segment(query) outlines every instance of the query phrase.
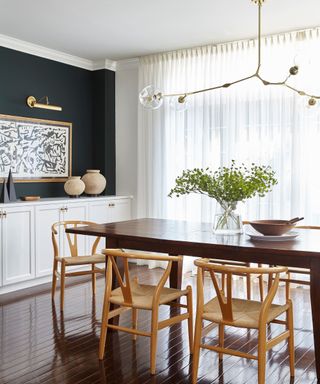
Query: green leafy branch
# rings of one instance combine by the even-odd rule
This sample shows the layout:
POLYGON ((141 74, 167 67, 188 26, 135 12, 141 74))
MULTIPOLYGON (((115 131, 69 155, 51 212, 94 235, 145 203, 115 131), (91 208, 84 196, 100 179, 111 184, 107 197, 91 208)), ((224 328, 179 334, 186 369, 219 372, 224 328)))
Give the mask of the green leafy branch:
POLYGON ((176 185, 169 193, 168 197, 185 195, 193 193, 203 194, 215 199, 222 206, 234 204, 240 201, 244 201, 257 195, 261 197, 272 190, 273 186, 277 184, 275 173, 270 166, 259 166, 252 163, 250 169, 243 164, 238 167, 233 159, 230 167, 221 167, 214 172, 209 169, 196 168, 191 170, 184 170, 181 176, 177 177, 175 181, 176 185))

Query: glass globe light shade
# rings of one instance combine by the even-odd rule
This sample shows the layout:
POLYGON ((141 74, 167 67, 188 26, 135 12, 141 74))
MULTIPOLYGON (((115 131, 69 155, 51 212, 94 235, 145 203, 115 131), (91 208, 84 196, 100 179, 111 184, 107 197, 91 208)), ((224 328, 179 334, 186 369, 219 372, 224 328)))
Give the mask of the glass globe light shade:
POLYGON ((177 112, 181 112, 186 111, 189 105, 189 101, 187 97, 185 96, 181 96, 177 97, 172 97, 170 101, 170 104, 171 108, 177 112))
POLYGON ((162 94, 156 87, 152 85, 149 85, 144 88, 143 88, 139 94, 139 100, 142 105, 144 108, 154 110, 160 108, 163 102, 163 99, 162 94))

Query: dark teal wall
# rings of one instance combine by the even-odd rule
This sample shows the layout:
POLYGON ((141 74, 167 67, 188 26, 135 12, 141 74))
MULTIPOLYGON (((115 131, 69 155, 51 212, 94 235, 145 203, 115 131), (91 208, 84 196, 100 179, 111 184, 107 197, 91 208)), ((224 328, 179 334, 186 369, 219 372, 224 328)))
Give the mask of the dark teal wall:
POLYGON ((93 165, 96 169, 100 163, 101 172, 105 175, 108 181, 108 187, 110 191, 115 191, 115 166, 108 166, 111 164, 115 164, 115 129, 111 129, 107 127, 115 127, 115 73, 110 71, 103 70, 93 71, 93 152, 93 165))
MULTIPOLYGON (((72 175, 83 175, 88 168, 98 168, 107 178, 108 187, 105 194, 115 194, 115 125, 114 121, 115 75, 114 71, 104 70, 94 72, 46 59, 5 48, 0 47, 0 113, 4 114, 72 122, 73 126, 72 165, 72 175), (26 105, 25 100, 30 94, 38 98, 47 95, 51 103, 62 106, 62 112, 51 111, 39 109, 31 109, 26 105), (106 95, 97 106, 94 102, 98 99, 96 93, 102 91, 106 95), (97 157, 97 148, 100 153, 97 157)), ((17 196, 34 194, 46 197, 64 196, 63 183, 16 183, 17 196)))

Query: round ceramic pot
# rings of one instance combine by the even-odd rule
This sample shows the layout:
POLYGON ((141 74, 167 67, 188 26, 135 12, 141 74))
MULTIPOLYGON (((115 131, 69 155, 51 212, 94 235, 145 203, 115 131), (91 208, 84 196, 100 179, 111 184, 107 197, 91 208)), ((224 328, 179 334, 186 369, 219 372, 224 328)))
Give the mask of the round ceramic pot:
POLYGON ((85 193, 88 195, 95 196, 99 195, 105 190, 106 186, 106 181, 105 177, 101 174, 100 175, 100 170, 94 170, 88 169, 82 179, 85 185, 85 193))
POLYGON ((64 187, 65 192, 71 197, 78 197, 84 192, 85 188, 85 183, 82 181, 80 176, 71 176, 73 177, 69 177, 67 181, 65 182, 64 187))

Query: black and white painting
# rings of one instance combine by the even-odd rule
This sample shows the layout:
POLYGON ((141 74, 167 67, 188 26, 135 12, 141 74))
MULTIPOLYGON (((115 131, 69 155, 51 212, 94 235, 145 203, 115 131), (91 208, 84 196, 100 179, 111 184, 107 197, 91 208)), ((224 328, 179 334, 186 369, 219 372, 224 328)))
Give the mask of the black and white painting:
POLYGON ((65 123, 10 117, 0 115, 0 177, 7 177, 10 169, 12 170, 13 177, 17 179, 35 179, 66 178, 71 175, 70 149, 71 145, 71 123, 65 123))

